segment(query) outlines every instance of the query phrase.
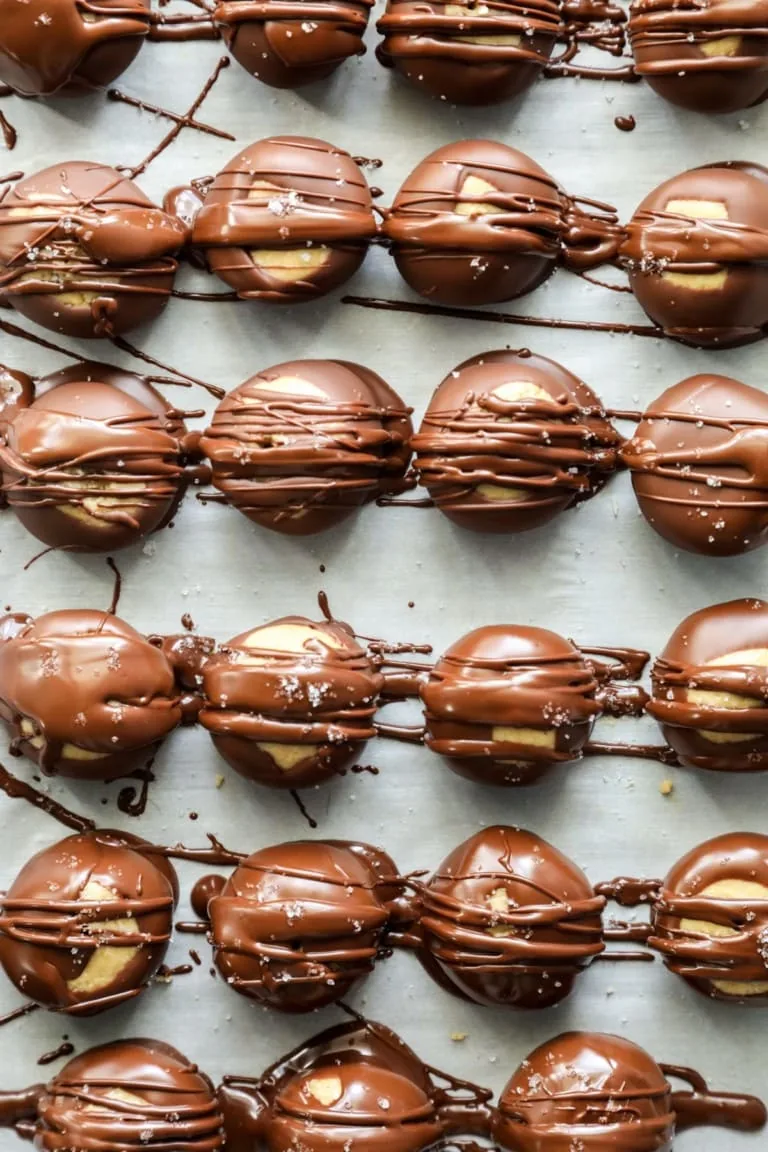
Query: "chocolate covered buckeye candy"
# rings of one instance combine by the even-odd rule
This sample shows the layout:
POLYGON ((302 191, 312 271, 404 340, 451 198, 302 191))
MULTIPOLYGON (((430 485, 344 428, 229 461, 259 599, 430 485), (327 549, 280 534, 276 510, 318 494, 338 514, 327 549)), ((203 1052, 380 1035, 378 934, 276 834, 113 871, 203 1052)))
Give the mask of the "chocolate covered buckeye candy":
POLYGON ((766 1124, 766 1109, 756 1097, 710 1091, 702 1077, 691 1069, 657 1064, 641 1047, 619 1036, 590 1032, 567 1032, 540 1046, 523 1062, 502 1093, 493 1135, 504 1148, 521 1152, 603 1152, 606 1148, 626 1152, 670 1152, 676 1131, 699 1126, 715 1126, 753 1132, 766 1124), (678 1077, 690 1083, 692 1090, 673 1092, 666 1076, 678 1077))
POLYGON ((633 438, 623 446, 621 456, 631 470, 633 487, 643 514, 652 527, 675 546, 704 555, 737 555, 763 545, 768 537, 768 397, 764 392, 723 376, 706 374, 690 377, 664 392, 644 413, 633 438))
POLYGON ((192 243, 205 251, 209 267, 243 299, 256 299, 277 303, 295 303, 323 296, 349 279, 363 262, 369 243, 377 233, 370 190, 357 164, 347 153, 322 140, 287 135, 258 141, 238 154, 214 179, 195 218, 192 243))
POLYGON ((554 361, 525 352, 499 351, 484 353, 462 363, 443 380, 431 399, 420 428, 412 443, 416 453, 415 468, 438 509, 463 528, 484 532, 517 532, 544 525, 565 509, 594 495, 605 483, 616 464, 617 449, 622 440, 607 419, 599 399, 584 383, 554 361))
POLYGON ((218 877, 204 877, 193 893, 193 906, 198 892, 215 892, 204 911, 210 922, 216 964, 224 979, 234 990, 283 1012, 306 1012, 339 1001, 373 969, 393 908, 393 902, 402 891, 395 864, 380 849, 338 841, 295 841, 259 850, 243 861, 225 883, 218 877))
POLYGON ((88 1016, 109 1009, 140 994, 160 967, 169 945, 178 890, 175 870, 164 857, 151 853, 152 846, 136 837, 118 832, 90 832, 69 837, 32 856, 0 900, 0 966, 25 997, 53 1010, 88 1016))
POLYGON ((648 943, 663 955, 668 968, 698 991, 712 998, 753 1002, 768 999, 768 836, 755 833, 738 832, 716 837, 696 847, 675 864, 664 880, 660 896, 653 908, 653 933, 648 943))
POLYGON ((693 169, 664 182, 642 201, 627 227, 619 258, 628 270, 632 291, 647 314, 671 337, 692 346, 717 348, 744 345, 762 337, 768 320, 768 170, 757 164, 732 161, 693 169))
POLYGON ((63 91, 67 93, 106 87, 125 71, 139 52, 150 27, 150 0, 4 0, 0 0, 0 81, 24 96, 44 96, 63 91))
POLYGON ((126 1039, 95 1047, 70 1060, 48 1085, 36 1085, 21 1093, 0 1092, 0 1126, 14 1128, 43 1152, 129 1152, 141 1149, 181 1152, 220 1152, 224 1147, 223 1120, 213 1083, 174 1048, 160 1041, 148 1039, 126 1039))
POLYGON ((51 612, 34 619, 22 615, 0 618, 0 718, 11 732, 12 750, 36 762, 44 774, 92 780, 111 780, 127 775, 146 760, 161 741, 181 722, 182 715, 172 667, 164 653, 123 621, 107 612, 83 609, 51 612))
POLYGON ((364 1149, 368 1152, 423 1152, 445 1146, 439 1141, 455 1132, 470 1134, 487 1132, 490 1093, 424 1065, 402 1040, 383 1025, 373 1022, 348 1022, 319 1034, 266 1071, 258 1082, 227 1077, 220 1091, 229 1152, 247 1152, 257 1146, 268 1152, 288 1152, 289 1148, 308 1152, 348 1152, 352 1149, 364 1149))
POLYGON ((446 758, 450 767, 459 774, 483 783, 500 785, 528 783, 538 779, 552 764, 578 759, 601 707, 596 700, 598 681, 581 652, 565 639, 548 630, 523 626, 495 625, 477 629, 461 638, 439 659, 420 690, 425 713, 427 747, 446 758))
POLYGON ((532 85, 549 59, 556 41, 565 31, 561 5, 553 0, 536 0, 532 3, 502 2, 495 0, 479 3, 456 3, 451 0, 388 0, 386 12, 377 22, 377 30, 384 38, 376 52, 381 63, 394 69, 416 86, 433 96, 461 105, 489 105, 517 96, 532 85))
POLYGON ((214 10, 214 19, 235 59, 254 77, 275 88, 296 89, 329 76, 348 58, 363 55, 366 50, 363 39, 374 0, 219 0, 214 10))
POLYGON ((496 141, 477 139, 450 143, 427 156, 406 179, 385 219, 383 228, 399 271, 410 287, 424 297, 445 304, 487 304, 513 299, 533 290, 550 277, 560 259, 578 268, 589 268, 613 257, 619 241, 615 217, 608 212, 601 216, 587 216, 558 186, 551 176, 527 155, 496 141))
POLYGON ((225 500, 263 527, 291 535, 307 535, 325 530, 351 516, 359 507, 384 495, 403 491, 410 454, 411 423, 410 410, 384 380, 370 370, 351 362, 330 360, 296 360, 264 370, 228 394, 219 405, 201 441, 202 451, 211 459, 214 485, 223 493, 225 500))
POLYGON ((427 971, 447 990, 479 1004, 521 1008, 546 1008, 567 998, 580 971, 603 950, 601 912, 606 900, 596 895, 584 872, 546 841, 520 828, 493 826, 475 834, 449 854, 426 885, 419 887, 423 910, 420 920, 423 946, 420 955, 427 971))
POLYGON ((316 622, 292 615, 235 637, 207 660, 203 668, 204 705, 198 719, 210 731, 219 753, 242 776, 271 787, 292 789, 319 783, 346 769, 362 751, 366 741, 377 733, 372 722, 383 680, 365 651, 357 643, 349 627, 339 622, 316 622))
POLYGON ((9 417, 0 410, 0 464, 3 496, 27 530, 49 546, 77 551, 102 552, 123 548, 169 523, 195 470, 186 468, 187 450, 193 448, 197 437, 189 437, 177 411, 143 378, 103 364, 84 361, 37 381, 34 397, 9 417))
POLYGON ((634 0, 630 8, 629 30, 636 70, 660 96, 674 104, 694 111, 714 113, 736 112, 761 102, 768 92, 768 18, 763 0, 743 0, 737 4, 729 0, 634 0))
POLYGON ((167 304, 177 267, 176 255, 186 238, 186 226, 154 205, 133 182, 108 166, 87 162, 68 162, 52 166, 12 185, 0 202, 0 302, 5 301, 29 319, 50 330, 79 338, 120 335, 157 317, 167 304))
POLYGON ((742 599, 715 605, 692 614, 678 626, 652 668, 652 698, 646 710, 660 723, 664 737, 685 766, 724 771, 758 771, 768 769, 768 603, 755 599, 742 599))

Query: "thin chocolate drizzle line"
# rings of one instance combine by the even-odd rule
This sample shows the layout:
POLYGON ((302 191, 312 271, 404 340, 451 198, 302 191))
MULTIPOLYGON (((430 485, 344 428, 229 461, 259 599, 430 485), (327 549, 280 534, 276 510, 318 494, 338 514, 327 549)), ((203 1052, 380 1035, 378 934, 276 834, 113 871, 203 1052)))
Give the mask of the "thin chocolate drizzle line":
POLYGON ((74 550, 68 545, 50 546, 39 551, 30 558, 23 566, 23 571, 28 571, 34 563, 53 552, 74 550))
POLYGON ((95 830, 97 824, 89 818, 80 815, 69 810, 49 796, 39 791, 10 773, 4 766, 0 763, 0 791, 4 792, 11 800, 19 798, 25 800, 60 822, 67 827, 80 833, 84 833, 95 830))
MULTIPOLYGON (((149 382, 172 385, 183 387, 199 386, 218 399, 225 393, 216 386, 207 384, 172 368, 151 357, 130 344, 121 337, 110 337, 113 345, 133 358, 160 368, 172 375, 148 375, 144 378, 149 382)), ((42 337, 6 320, 0 319, 0 331, 61 355, 73 361, 82 361, 83 351, 73 351, 42 337)), ((7 179, 19 178, 23 175, 19 173, 7 179)), ((115 365, 105 365, 119 371, 115 365)))
POLYGON ((2 111, 0 111, 0 128, 5 146, 8 151, 12 151, 15 147, 18 141, 18 132, 10 122, 2 111))
MULTIPOLYGON (((225 395, 225 391, 218 386, 209 384, 195 377, 167 365, 131 344, 122 337, 112 335, 108 337, 114 346, 139 360, 159 368, 180 378, 175 382, 185 386, 195 385, 202 388, 215 398, 220 399, 225 395)), ((146 377, 151 381, 160 381, 168 378, 156 377, 146 377)))
POLYGON ((40 1009, 41 1006, 35 1002, 29 1002, 0 1017, 0 1027, 26 1016, 40 1009))
POLYGON ((171 296, 180 299, 196 301, 215 302, 221 302, 238 301, 240 298, 236 292, 193 292, 176 289, 171 289, 171 296))
POLYGON ((664 330, 657 325, 626 324, 606 322, 571 321, 562 319, 538 317, 464 307, 422 304, 417 302, 392 300, 380 298, 345 295, 341 300, 341 304, 349 304, 364 308, 424 315, 444 316, 449 318, 487 321, 492 323, 515 324, 525 327, 539 327, 568 330, 589 331, 633 335, 658 339, 666 338, 664 330))
POLYGON ((649 945, 661 954, 667 967, 674 973, 688 980, 711 982, 725 980, 741 983, 765 982, 768 976, 765 945, 768 914, 768 900, 747 898, 717 898, 700 892, 688 895, 663 887, 655 903, 653 929, 649 938, 649 945), (719 935, 703 930, 706 924, 717 925, 725 931, 719 935), (701 924, 700 930, 682 925, 687 921, 701 924))
POLYGON ((122 588, 122 576, 113 558, 107 556, 106 561, 107 566, 111 569, 115 577, 112 597, 108 611, 108 615, 116 615, 122 588))
POLYGON ((654 963, 656 958, 653 953, 641 950, 616 950, 614 951, 606 951, 595 956, 592 962, 637 962, 654 963))
POLYGON ((196 15, 151 13, 149 30, 147 38, 149 42, 162 43, 184 42, 202 40, 217 41, 222 38, 221 32, 213 22, 212 15, 204 4, 194 4, 202 10, 202 15, 196 15))
POLYGON ((574 273, 592 285, 608 290, 628 294, 633 294, 632 289, 629 285, 615 284, 600 280, 595 277, 588 274, 588 272, 581 270, 574 273))
POLYGON ((209 932, 210 926, 208 922, 202 921, 181 921, 175 923, 174 927, 177 932, 186 934, 205 935, 209 932))
POLYGON ((673 767, 680 767, 680 761, 673 749, 665 745, 627 745, 593 741, 589 741, 583 748, 584 755, 611 755, 651 760, 673 767))
POLYGON ((759 1098, 749 1095, 711 1091, 701 1074, 691 1068, 661 1063, 659 1067, 665 1076, 685 1080, 694 1091, 680 1091, 672 1093, 671 1106, 676 1116, 676 1128, 678 1132, 697 1126, 717 1126, 745 1132, 757 1131, 765 1125, 768 1114, 765 1104, 759 1098))
POLYGON ((611 921, 604 929, 603 934, 605 939, 615 941, 647 942, 651 934, 652 930, 651 924, 643 922, 611 921))
POLYGON ((318 823, 309 813, 299 793, 296 789, 291 789, 289 793, 293 799, 300 812, 307 822, 310 828, 314 830, 318 827, 318 823))
POLYGON ((167 134, 139 165, 127 170, 126 174, 130 180, 135 180, 137 176, 143 173, 156 158, 172 144, 183 129, 190 126, 195 115, 209 94, 223 70, 229 67, 230 61, 229 57, 221 57, 215 67, 198 96, 189 108, 171 128, 167 134))
POLYGON ((236 865, 247 858, 248 853, 236 852, 225 847, 213 833, 205 833, 210 845, 208 849, 194 849, 181 844, 169 846, 148 845, 141 850, 148 855, 161 855, 169 858, 215 866, 223 866, 236 865))
POLYGON ((74 1045, 70 1042, 65 1040, 59 1046, 52 1050, 45 1053, 38 1058, 37 1064, 41 1066, 45 1066, 54 1062, 59 1059, 73 1055, 75 1051, 74 1045))
POLYGON ((169 981, 175 977, 189 974, 194 971, 194 966, 189 963, 181 963, 171 968, 167 964, 162 964, 156 973, 154 979, 162 982, 169 981))
POLYGON ((200 121, 190 116, 185 116, 159 106, 155 105, 123 92, 117 88, 109 88, 106 92, 107 99, 112 102, 122 103, 141 111, 144 111, 169 120, 184 127, 188 127, 209 135, 232 141, 236 139, 231 133, 200 121))
POLYGON ((621 876, 609 881, 599 883, 595 885, 595 892, 617 903, 622 907, 634 908, 643 905, 653 904, 658 898, 663 886, 663 881, 659 879, 649 879, 621 876))

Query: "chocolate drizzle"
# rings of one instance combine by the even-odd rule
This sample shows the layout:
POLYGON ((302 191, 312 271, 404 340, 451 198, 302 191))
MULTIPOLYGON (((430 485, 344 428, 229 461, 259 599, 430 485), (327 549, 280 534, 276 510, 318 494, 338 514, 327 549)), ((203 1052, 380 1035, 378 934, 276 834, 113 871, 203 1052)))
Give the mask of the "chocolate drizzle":
POLYGON ((734 112, 760 103, 768 92, 768 9, 765 0, 706 0, 700 3, 672 3, 668 0, 633 0, 630 10, 629 31, 637 72, 664 98, 685 108, 703 112, 734 112))
POLYGON ((250 779, 274 787, 293 789, 326 780, 359 757, 365 742, 376 734, 372 721, 382 680, 366 651, 358 645, 349 626, 338 623, 315 623, 300 617, 287 617, 234 638, 207 661, 202 673, 205 704, 198 719, 211 733, 218 750, 236 770, 250 779))
POLYGON ((498 826, 485 829, 454 850, 426 884, 415 884, 422 906, 419 924, 422 942, 420 956, 429 974, 452 993, 483 1004, 540 1009, 558 1003, 570 993, 578 973, 603 950, 601 914, 605 899, 595 894, 585 875, 546 841, 520 829, 498 826))
POLYGON ((542 525, 566 508, 595 495, 616 467, 621 438, 606 418, 598 399, 587 386, 552 360, 512 351, 496 351, 482 354, 461 364, 446 377, 431 400, 418 434, 412 439, 417 473, 435 505, 460 526, 481 531, 518 531, 542 525))
POLYGON ((345 519, 359 506, 411 486, 404 477, 410 456, 411 411, 382 378, 362 366, 345 361, 297 360, 266 369, 229 393, 218 407, 199 445, 212 464, 213 482, 225 499, 259 525, 288 534, 303 535, 321 531, 345 519))
POLYGON ((210 269, 235 290, 241 299, 256 299, 276 303, 287 303, 313 299, 344 283, 362 264, 368 245, 377 233, 369 186, 351 156, 327 142, 306 137, 286 136, 260 140, 234 157, 209 186, 193 223, 192 244, 205 252, 210 269))
POLYGON ((122 1040, 91 1049, 70 1061, 48 1085, 36 1085, 22 1093, 5 1093, 0 1096, 0 1126, 15 1127, 18 1134, 47 1149, 92 1147, 120 1152, 135 1152, 136 1148, 167 1149, 171 1144, 176 1152, 221 1152, 224 1146, 221 1114, 212 1082, 174 1049, 158 1040, 122 1040))
POLYGON ((95 823, 91 819, 73 812, 56 801, 48 794, 40 791, 11 774, 4 766, 0 764, 0 790, 11 799, 23 799, 52 817, 65 826, 73 829, 78 832, 83 833, 95 828, 95 823))
POLYGON ((144 841, 126 834, 93 831, 70 837, 38 853, 24 867, 0 900, 0 963, 16 986, 40 1005, 82 1016, 102 1011, 137 996, 157 971, 167 950, 177 894, 176 874, 164 860, 158 867, 143 853, 144 841))

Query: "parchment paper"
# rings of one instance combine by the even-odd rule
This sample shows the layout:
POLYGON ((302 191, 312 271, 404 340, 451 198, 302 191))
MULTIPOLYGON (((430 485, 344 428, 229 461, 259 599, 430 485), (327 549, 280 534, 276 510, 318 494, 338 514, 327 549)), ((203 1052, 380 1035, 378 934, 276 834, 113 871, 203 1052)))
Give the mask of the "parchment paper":
MULTIPOLYGON (((117 557, 125 583, 118 613, 140 630, 176 631, 183 612, 220 641, 285 613, 315 615, 317 590, 326 589, 334 612, 367 634, 432 643, 437 653, 469 629, 490 622, 536 623, 591 644, 634 645, 658 652, 677 623, 694 609, 735 596, 765 595, 766 552, 713 561, 678 553, 652 532, 639 515, 627 476, 618 476, 595 500, 540 531, 500 539, 463 533, 434 511, 372 508, 330 534, 302 542, 258 530, 236 512, 188 498, 174 528, 117 557)), ((369 179, 383 188, 385 205, 417 162, 437 145, 466 136, 494 136, 531 154, 572 192, 612 201, 625 218, 650 188, 687 167, 728 158, 768 162, 768 108, 722 119, 701 118, 669 108, 646 87, 570 80, 540 83, 518 105, 463 111, 421 97, 375 64, 373 26, 366 58, 345 65, 332 81, 300 93, 273 92, 232 64, 198 116, 237 135, 235 144, 187 130, 139 182, 156 199, 171 185, 217 171, 233 153, 262 135, 301 132, 385 162, 369 179), (631 135, 616 130, 613 117, 631 112, 638 122, 631 135)), ((427 750, 382 742, 365 757, 381 767, 380 776, 348 777, 304 794, 322 835, 366 839, 386 846, 403 870, 435 867, 453 846, 488 822, 511 822, 534 829, 573 857, 596 882, 619 873, 661 876, 680 855, 707 837, 737 829, 765 830, 768 779, 675 771, 637 760, 599 759, 560 769, 532 789, 495 790, 463 781, 427 750), (671 797, 658 791, 667 776, 675 782, 671 797)), ((228 389, 268 365, 300 356, 356 358, 384 376, 414 407, 417 422, 440 379, 464 358, 494 348, 528 346, 580 374, 610 406, 641 407, 684 376, 710 369, 763 385, 766 345, 713 355, 654 340, 380 313, 340 305, 340 294, 313 305, 278 309, 246 303, 210 304, 173 300, 158 324, 135 335, 135 342, 160 359, 228 389)), ((656 964, 596 965, 580 979, 574 995, 560 1007, 530 1015, 487 1010, 453 999, 429 982, 410 955, 385 960, 350 1002, 396 1029, 428 1061, 499 1090, 528 1050, 567 1027, 617 1031, 644 1045, 661 1061, 696 1064, 719 1088, 768 1093, 764 1011, 708 1002, 656 964)), ((210 951, 203 939, 179 934, 170 949, 168 964, 185 962, 190 947, 200 949, 204 964, 121 1009, 82 1022, 41 1011, 0 1030, 0 1088, 20 1087, 56 1071, 37 1067, 36 1058, 68 1036, 79 1050, 120 1035, 155 1035, 177 1046, 216 1078, 225 1073, 256 1074, 302 1039, 339 1020, 335 1008, 309 1018, 280 1017, 252 1005, 209 975, 210 951)), ((52 795, 108 826, 122 827, 159 842, 203 845, 205 831, 244 851, 309 833, 291 799, 241 780, 219 760, 204 729, 175 733, 159 756, 148 809, 140 821, 121 815, 114 804, 119 787, 52 782, 52 795)), ((46 104, 4 99, 3 108, 20 130, 19 146, 0 165, 29 173, 58 160, 90 159, 133 165, 164 135, 167 122, 97 98, 46 104)), ((5 513, 0 522, 0 603, 34 614, 68 606, 107 607, 113 582, 103 558, 53 554, 22 570, 40 546, 5 513)), ((220 53, 221 45, 146 46, 119 87, 181 113, 191 103, 220 53)), ((509 311, 584 319, 643 319, 632 297, 608 292, 563 273, 509 311)), ((0 795, 0 889, 31 854, 67 833, 50 817, 0 795)), ((347 292, 412 299, 384 249, 374 249, 347 292)), ((1 360, 38 375, 64 365, 62 358, 0 333, 1 360)), ((709 1131, 680 1137, 680 1148, 708 1152, 765 1147, 766 1138, 709 1131)), ((607 739, 656 734, 652 722, 604 721, 598 731, 607 739)), ((83 355, 142 368, 101 341, 80 344, 83 355)), ((204 392, 167 389, 178 405, 213 407, 204 392)), ((11 983, 0 977, 0 1013, 22 1002, 11 983)), ((178 285, 216 291, 218 283, 185 270, 178 285)), ((179 866, 185 895, 202 869, 179 866)), ((11 769, 31 780, 33 765, 11 760, 11 769)), ((17 1147, 13 1134, 0 1134, 0 1152, 17 1147)))

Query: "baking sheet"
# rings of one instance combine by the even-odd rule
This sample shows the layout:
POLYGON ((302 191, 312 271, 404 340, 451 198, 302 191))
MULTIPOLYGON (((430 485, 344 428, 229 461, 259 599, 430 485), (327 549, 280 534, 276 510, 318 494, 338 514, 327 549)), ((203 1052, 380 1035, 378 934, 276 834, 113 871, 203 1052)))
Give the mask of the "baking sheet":
MULTIPOLYGON (((491 622, 537 623, 592 645, 632 645, 658 652, 679 620, 700 607, 732 597, 765 594, 766 551, 718 562, 678 553, 653 533, 639 515, 627 476, 619 476, 595 500, 539 531, 502 539, 462 533, 436 512, 373 508, 323 537, 296 541, 258 530, 234 511, 188 498, 174 528, 118 556, 124 586, 118 613, 142 631, 177 631, 183 612, 220 641, 286 613, 316 614, 317 590, 326 589, 332 609, 365 634, 432 643, 437 653, 469 629, 491 622)), ((611 200, 625 217, 648 190, 676 172, 711 160, 768 161, 768 107, 715 121, 676 111, 643 87, 573 80, 539 83, 520 104, 464 111, 424 99, 375 64, 372 26, 367 57, 344 66, 332 81, 297 94, 263 88, 233 63, 205 103, 199 117, 236 134, 236 144, 186 129, 139 181, 158 200, 169 186, 217 171, 239 148, 264 135, 302 132, 385 162, 371 178, 389 198, 423 155, 446 141, 474 135, 494 136, 531 154, 573 193, 611 200), (633 134, 617 131, 613 117, 632 112, 638 123, 633 134)), ((304 794, 321 836, 368 839, 389 849, 403 870, 435 867, 451 848, 486 823, 505 821, 534 829, 573 857, 596 882, 618 874, 659 875, 695 843, 728 830, 764 830, 768 781, 758 776, 696 775, 641 761, 602 758, 560 769, 529 790, 493 790, 462 780, 427 750, 384 742, 368 751, 382 773, 349 777, 304 794), (664 798, 658 786, 671 775, 675 792, 664 798)), ((463 359, 493 348, 525 345, 576 372, 612 407, 640 407, 687 374, 710 369, 763 385, 765 345, 712 355, 653 340, 374 312, 341 305, 339 295, 296 309, 173 301, 160 321, 134 341, 167 363, 229 389, 263 367, 300 356, 356 358, 387 378, 414 408, 417 422, 441 377, 463 359)), ((580 978, 573 996, 557 1008, 530 1014, 489 1011, 452 998, 428 981, 411 955, 384 961, 349 1002, 397 1030, 424 1059, 499 1090, 527 1051, 564 1028, 620 1031, 665 1061, 696 1064, 717 1087, 767 1093, 764 1012, 707 1002, 656 964, 597 965, 580 978)), ((178 934, 167 957, 170 965, 187 961, 189 947, 200 949, 204 965, 116 1011, 82 1021, 40 1012, 0 1029, 0 1087, 21 1086, 46 1076, 35 1060, 68 1035, 78 1051, 120 1035, 151 1035, 173 1043, 217 1079, 224 1073, 257 1074, 296 1043, 341 1018, 334 1008, 309 1017, 280 1017, 250 1003, 210 976, 205 940, 178 934)), ((225 767, 203 729, 175 733, 158 757, 147 811, 139 821, 117 812, 118 788, 52 781, 51 795, 108 826, 125 828, 159 842, 201 846, 208 831, 243 852, 309 832, 289 796, 253 786, 225 767)), ((30 173, 57 160, 92 159, 112 164, 135 164, 167 132, 167 122, 97 98, 41 104, 11 99, 1 105, 20 131, 19 147, 0 164, 30 173)), ((34 615, 63 606, 106 607, 113 581, 103 558, 53 554, 22 570, 40 546, 6 513, 0 520, 0 603, 34 615)), ((214 44, 147 45, 119 85, 124 91, 181 112, 191 103, 222 50, 214 44)), ((634 300, 561 273, 513 310, 569 318, 643 320, 634 300)), ((52 818, 0 794, 1 887, 33 852, 67 834, 52 818)), ((347 291, 406 299, 409 293, 384 250, 375 248, 347 291)), ((38 375, 64 365, 63 358, 0 333, 0 360, 38 375)), ((707 1152, 765 1146, 766 1135, 749 1138, 712 1130, 680 1137, 679 1147, 707 1152)), ((603 721, 602 739, 656 733, 652 722, 603 721)), ((101 341, 80 344, 83 355, 142 368, 101 341)), ((201 390, 166 389, 180 406, 214 406, 201 390)), ((15 988, 0 978, 0 1014, 21 1003, 15 988)), ((221 285, 185 270, 177 286, 215 290, 221 285)), ((201 867, 181 864, 182 891, 187 894, 201 867)), ((18 1147, 12 1134, 0 1132, 0 1152, 18 1147)), ((35 769, 25 761, 10 762, 28 780, 35 769)))

